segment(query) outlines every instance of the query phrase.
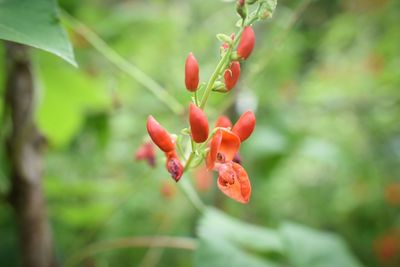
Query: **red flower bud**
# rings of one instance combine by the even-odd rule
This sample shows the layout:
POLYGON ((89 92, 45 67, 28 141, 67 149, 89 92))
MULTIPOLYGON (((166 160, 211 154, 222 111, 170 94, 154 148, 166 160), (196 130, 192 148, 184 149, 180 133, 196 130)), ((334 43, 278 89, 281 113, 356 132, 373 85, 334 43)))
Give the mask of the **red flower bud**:
POLYGON ((199 82, 199 66, 196 59, 192 53, 189 53, 189 54, 186 60, 185 67, 185 83, 187 90, 193 92, 197 90, 199 82))
POLYGON ((253 30, 250 26, 248 26, 244 28, 241 39, 238 46, 237 51, 238 56, 243 59, 247 59, 250 55, 254 47, 255 41, 255 34, 253 30))
POLYGON ((220 127, 226 128, 230 128, 232 127, 232 123, 230 119, 226 116, 224 115, 220 115, 222 116, 219 116, 215 124, 215 127, 213 128, 220 127))
POLYGON ((256 120, 255 117, 254 113, 252 111, 248 111, 242 114, 242 115, 235 124, 232 129, 233 134, 234 133, 240 138, 241 142, 245 141, 252 133, 255 127, 256 120))
POLYGON ((168 132, 150 115, 147 120, 147 129, 148 133, 152 140, 162 151, 167 152, 173 151, 175 149, 175 145, 170 136, 168 132))
POLYGON ((207 118, 204 112, 198 107, 194 104, 192 103, 190 104, 189 113, 189 119, 192 137, 193 141, 197 143, 202 143, 207 140, 209 131, 209 127, 207 118))
POLYGON ((155 153, 154 148, 154 146, 152 142, 147 142, 143 144, 142 144, 135 154, 135 160, 139 161, 142 160, 146 160, 148 164, 152 167, 155 167, 156 163, 155 153))
POLYGON ((177 182, 178 182, 183 174, 184 168, 181 163, 175 151, 175 150, 172 151, 166 154, 167 158, 166 165, 167 171, 170 173, 172 178, 177 182))
POLYGON ((240 63, 237 61, 233 61, 228 69, 225 70, 224 75, 224 79, 226 87, 226 88, 229 92, 236 84, 239 79, 240 73, 240 63))

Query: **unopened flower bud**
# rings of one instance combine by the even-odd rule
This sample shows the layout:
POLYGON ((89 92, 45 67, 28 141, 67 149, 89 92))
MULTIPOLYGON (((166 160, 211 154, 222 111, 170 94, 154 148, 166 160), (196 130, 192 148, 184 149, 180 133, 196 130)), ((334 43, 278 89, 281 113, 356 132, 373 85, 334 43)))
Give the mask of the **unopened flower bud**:
POLYGON ((243 59, 247 59, 250 55, 251 54, 255 44, 255 34, 252 28, 253 27, 248 26, 244 28, 239 44, 237 49, 237 53, 239 57, 243 59))
POLYGON ((149 116, 147 122, 147 129, 148 133, 152 140, 162 151, 167 152, 173 151, 175 149, 175 145, 170 136, 168 132, 151 116, 149 116))
POLYGON ((192 137, 193 141, 197 143, 202 143, 207 140, 208 136, 209 130, 208 120, 203 110, 202 110, 194 104, 192 103, 190 104, 189 113, 189 120, 192 137))
POLYGON ((185 84, 188 91, 194 92, 197 90, 199 82, 199 66, 197 61, 193 54, 194 53, 189 53, 189 54, 186 60, 185 67, 185 84))
POLYGON ((245 141, 252 133, 255 127, 256 119, 254 114, 252 111, 248 111, 242 114, 242 115, 235 124, 232 129, 233 134, 234 133, 240 138, 241 142, 245 141))
POLYGON ((240 73, 240 63, 237 61, 233 61, 228 69, 225 70, 224 75, 224 79, 226 87, 226 88, 229 92, 236 84, 239 79, 240 73))

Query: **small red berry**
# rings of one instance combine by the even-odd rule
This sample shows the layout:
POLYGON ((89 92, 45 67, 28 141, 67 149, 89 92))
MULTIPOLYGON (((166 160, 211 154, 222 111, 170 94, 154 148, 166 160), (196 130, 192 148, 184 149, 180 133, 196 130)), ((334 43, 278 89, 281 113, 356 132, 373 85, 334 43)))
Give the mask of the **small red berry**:
POLYGON ((254 47, 255 41, 255 34, 253 30, 250 26, 248 26, 244 28, 241 39, 238 46, 237 51, 238 56, 243 59, 247 59, 250 55, 254 47))
POLYGON ((228 69, 225 70, 224 75, 224 79, 226 87, 226 88, 229 92, 236 84, 239 79, 240 73, 240 63, 237 61, 233 61, 228 69))
POLYGON ((192 103, 190 104, 189 113, 189 120, 192 137, 194 142, 198 143, 202 143, 207 140, 208 136, 209 130, 208 120, 204 112, 198 107, 194 104, 192 103))
POLYGON ((254 114, 252 111, 248 111, 242 114, 242 115, 235 124, 232 129, 233 134, 234 133, 240 138, 241 142, 245 141, 252 133, 255 127, 256 119, 254 114))
POLYGON ((185 83, 187 90, 193 92, 197 90, 199 82, 199 66, 197 61, 192 52, 190 52, 186 60, 185 67, 185 83))
POLYGON ((173 151, 175 149, 175 145, 170 136, 168 132, 150 115, 147 120, 147 129, 148 133, 152 140, 162 151, 167 152, 173 151))

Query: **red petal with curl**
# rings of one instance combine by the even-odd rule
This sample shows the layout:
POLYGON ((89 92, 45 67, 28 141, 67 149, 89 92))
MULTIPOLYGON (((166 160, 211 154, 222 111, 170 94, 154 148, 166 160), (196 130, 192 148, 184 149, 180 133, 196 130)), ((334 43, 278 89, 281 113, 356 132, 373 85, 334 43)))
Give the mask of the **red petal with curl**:
POLYGON ((219 174, 217 182, 218 187, 224 194, 233 199, 241 203, 248 203, 250 198, 251 192, 251 185, 248 176, 246 172, 242 166, 236 163, 232 162, 227 162, 229 163, 219 165, 219 174))
POLYGON ((238 136, 230 131, 225 129, 221 129, 216 132, 210 143, 210 150, 207 156, 206 162, 208 169, 212 169, 215 167, 215 163, 222 163, 229 162, 233 160, 240 147, 240 140, 238 136))

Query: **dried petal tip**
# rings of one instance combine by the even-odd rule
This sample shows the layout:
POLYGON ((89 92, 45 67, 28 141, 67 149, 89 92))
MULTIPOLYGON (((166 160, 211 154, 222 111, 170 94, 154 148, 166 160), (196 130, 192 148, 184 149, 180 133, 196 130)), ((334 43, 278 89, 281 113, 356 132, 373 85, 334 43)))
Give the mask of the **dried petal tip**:
POLYGON ((241 39, 238 46, 237 53, 239 57, 243 59, 247 59, 250 55, 251 54, 254 47, 255 41, 255 34, 253 30, 250 26, 248 26, 244 28, 241 39))
POLYGON ((237 61, 233 61, 228 69, 225 70, 224 75, 224 79, 226 87, 226 88, 229 92, 236 84, 239 79, 240 73, 240 63, 237 61))
POLYGON ((252 133, 255 127, 256 121, 255 115, 252 111, 248 111, 242 114, 242 115, 235 124, 232 129, 233 134, 234 133, 240 138, 241 142, 245 141, 252 133))
POLYGON ((174 157, 172 157, 167 159, 166 167, 172 178, 177 182, 178 182, 183 174, 183 167, 178 158, 174 157))
POLYGON ((168 132, 150 115, 147 120, 147 129, 148 133, 152 140, 162 151, 167 152, 173 151, 175 149, 175 145, 170 136, 168 132))
POLYGON ((202 143, 206 141, 208 137, 209 129, 208 120, 204 112, 198 107, 192 103, 190 104, 189 113, 189 119, 192 137, 194 142, 198 143, 202 143))
POLYGON ((185 67, 185 84, 188 91, 194 92, 197 90, 199 82, 199 67, 198 63, 196 59, 192 53, 189 53, 189 54, 186 60, 185 67))

